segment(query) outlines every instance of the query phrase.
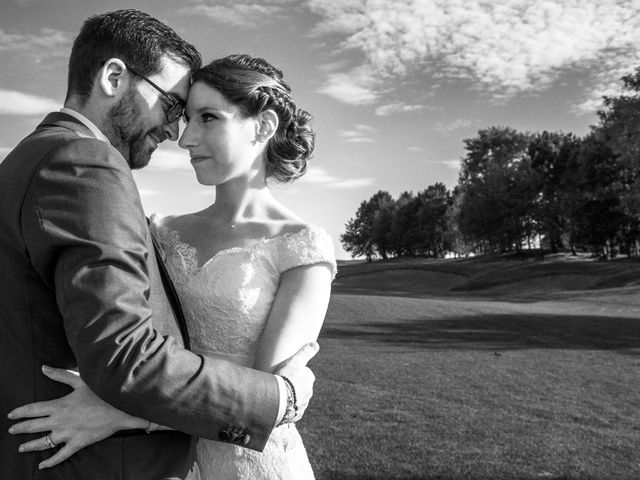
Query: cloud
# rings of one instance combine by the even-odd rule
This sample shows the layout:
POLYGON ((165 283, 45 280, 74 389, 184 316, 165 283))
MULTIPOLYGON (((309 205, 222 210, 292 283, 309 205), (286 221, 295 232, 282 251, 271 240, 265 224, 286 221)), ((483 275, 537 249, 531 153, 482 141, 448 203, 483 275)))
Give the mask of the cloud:
POLYGON ((375 109, 375 114, 379 116, 386 116, 395 113, 403 113, 423 110, 423 109, 427 108, 423 105, 410 105, 399 103, 390 103, 392 104, 381 105, 375 109))
POLYGON ((326 184, 338 181, 338 179, 328 174, 328 173, 325 169, 318 167, 310 167, 307 171, 304 176, 300 178, 299 182, 301 183, 322 184, 326 184))
POLYGON ((459 159, 456 159, 452 160, 448 160, 437 162, 435 163, 440 163, 444 165, 448 168, 456 170, 459 170, 461 165, 461 160, 459 159))
POLYGON ((346 59, 333 62, 329 63, 321 64, 316 67, 320 72, 327 74, 333 73, 341 70, 348 67, 349 63, 346 59))
POLYGON ((370 136, 378 130, 368 125, 362 124, 356 124, 353 129, 339 131, 338 134, 341 138, 344 138, 346 142, 351 143, 374 143, 377 141, 370 136))
POLYGON ((435 126, 436 131, 443 134, 448 134, 458 130, 466 128, 471 126, 473 122, 467 119, 458 119, 451 122, 446 123, 442 122, 438 122, 435 126))
POLYGON ((180 151, 159 147, 153 154, 150 163, 144 170, 150 172, 156 172, 193 171, 192 167, 189 160, 189 155, 187 151, 180 151))
POLYGON ((617 65, 615 61, 609 60, 604 68, 600 71, 596 70, 592 77, 593 77, 591 90, 586 92, 582 101, 573 108, 574 112, 580 114, 592 114, 603 106, 603 96, 617 96, 621 94, 623 89, 621 78, 626 75, 634 73, 635 68, 640 62, 640 57, 636 62, 625 65, 617 65))
POLYGON ((318 92, 328 95, 342 102, 353 105, 367 105, 371 104, 377 100, 380 94, 374 89, 375 80, 373 80, 368 72, 355 70, 348 73, 333 73, 329 75, 327 80, 318 92))
POLYGON ((61 108, 63 102, 47 98, 16 91, 0 89, 0 115, 23 116, 35 116, 44 114, 61 108))
POLYGON ((15 52, 28 55, 40 59, 48 58, 53 56, 62 57, 68 56, 71 48, 72 40, 68 33, 50 28, 43 28, 37 33, 30 34, 10 32, 0 28, 0 51, 15 52))
POLYGON ((13 0, 13 4, 14 3, 22 7, 25 7, 37 2, 39 3, 43 3, 49 0, 13 0))
POLYGON ((245 28, 250 28, 259 26, 270 20, 275 20, 289 13, 292 7, 297 2, 294 0, 264 0, 260 2, 242 1, 199 0, 190 3, 190 4, 179 9, 178 13, 186 15, 204 15, 219 23, 245 28))
POLYGON ((597 90, 592 93, 592 95, 586 98, 572 109, 573 112, 580 115, 591 115, 603 107, 603 102, 602 95, 608 92, 598 92, 597 90))
POLYGON ((335 189, 354 189, 363 188, 376 184, 375 179, 371 178, 361 178, 359 179, 349 179, 333 183, 328 185, 328 188, 335 189))
POLYGON ((303 177, 297 183, 305 183, 309 184, 322 185, 327 188, 336 189, 352 189, 366 187, 375 184, 375 180, 371 178, 340 179, 329 174, 325 169, 318 167, 311 167, 303 177))
MULTIPOLYGON (((595 88, 618 80, 616 73, 619 68, 636 64, 640 59, 637 47, 640 43, 640 3, 636 1, 602 0, 547 0, 536 2, 528 0, 511 0, 506 2, 479 0, 308 0, 309 10, 322 18, 313 31, 316 36, 338 36, 342 39, 336 47, 336 52, 356 52, 364 58, 347 73, 333 73, 329 75, 325 92, 342 101, 359 105, 376 103, 387 86, 402 80, 425 76, 443 83, 462 82, 498 101, 506 101, 518 94, 537 92, 547 88, 563 76, 582 69, 595 69, 598 77, 584 88, 595 88), (359 102, 350 97, 350 92, 361 93, 359 102), (362 71, 369 73, 363 77, 357 74, 362 71)), ((399 102, 410 106, 415 102, 399 102)))

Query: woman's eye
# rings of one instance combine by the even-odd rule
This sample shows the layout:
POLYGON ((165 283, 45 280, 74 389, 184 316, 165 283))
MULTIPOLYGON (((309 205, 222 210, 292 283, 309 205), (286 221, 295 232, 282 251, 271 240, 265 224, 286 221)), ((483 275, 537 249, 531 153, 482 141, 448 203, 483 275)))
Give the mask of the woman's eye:
POLYGON ((216 115, 209 113, 203 113, 201 117, 203 122, 208 122, 216 119, 217 117, 216 115))

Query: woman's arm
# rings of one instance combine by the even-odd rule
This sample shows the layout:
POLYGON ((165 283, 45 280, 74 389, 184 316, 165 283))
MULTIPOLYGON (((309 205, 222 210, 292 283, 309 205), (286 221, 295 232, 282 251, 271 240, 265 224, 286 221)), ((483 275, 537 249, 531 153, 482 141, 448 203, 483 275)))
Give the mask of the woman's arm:
MULTIPOLYGON (((43 373, 51 379, 71 386, 74 390, 67 395, 57 399, 29 404, 15 409, 7 415, 12 419, 27 419, 13 425, 8 432, 12 434, 50 432, 48 437, 56 445, 65 444, 56 454, 39 464, 39 469, 49 468, 62 462, 84 447, 105 439, 120 430, 139 429, 153 430, 158 427, 147 420, 134 417, 119 410, 100 399, 82 380, 76 372, 48 367, 43 367, 43 373)), ((44 450, 50 447, 43 437, 22 444, 19 448, 21 453, 44 450)))
POLYGON ((324 320, 329 301, 332 276, 329 264, 320 263, 306 266, 301 266, 285 271, 282 275, 280 282, 258 349, 254 365, 255 369, 271 372, 276 371, 280 364, 294 353, 304 344, 316 340, 324 320))

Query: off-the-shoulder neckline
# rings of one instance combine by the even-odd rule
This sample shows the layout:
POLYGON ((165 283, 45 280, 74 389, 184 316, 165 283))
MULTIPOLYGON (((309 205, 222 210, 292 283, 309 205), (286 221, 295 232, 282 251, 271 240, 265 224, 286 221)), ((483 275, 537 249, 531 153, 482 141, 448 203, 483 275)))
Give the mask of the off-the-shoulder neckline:
POLYGON ((281 241, 308 231, 324 232, 323 228, 310 224, 306 225, 297 231, 282 233, 272 237, 262 237, 253 244, 246 247, 236 246, 238 247, 231 247, 220 250, 210 257, 200 266, 198 252, 196 247, 187 242, 183 241, 178 231, 170 229, 166 226, 157 224, 152 220, 159 218, 158 214, 151 215, 151 225, 163 236, 174 236, 173 240, 180 245, 188 250, 193 257, 192 260, 194 265, 189 266, 193 269, 193 273, 197 273, 204 270, 217 259, 230 254, 240 252, 253 252, 266 245, 279 240, 281 241))

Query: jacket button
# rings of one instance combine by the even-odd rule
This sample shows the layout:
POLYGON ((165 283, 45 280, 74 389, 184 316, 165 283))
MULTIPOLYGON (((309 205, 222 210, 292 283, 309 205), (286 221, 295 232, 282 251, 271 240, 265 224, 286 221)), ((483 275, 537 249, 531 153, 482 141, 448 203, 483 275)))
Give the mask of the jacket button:
POLYGON ((246 446, 247 445, 248 445, 251 439, 250 435, 248 434, 246 434, 242 436, 242 445, 246 446))

